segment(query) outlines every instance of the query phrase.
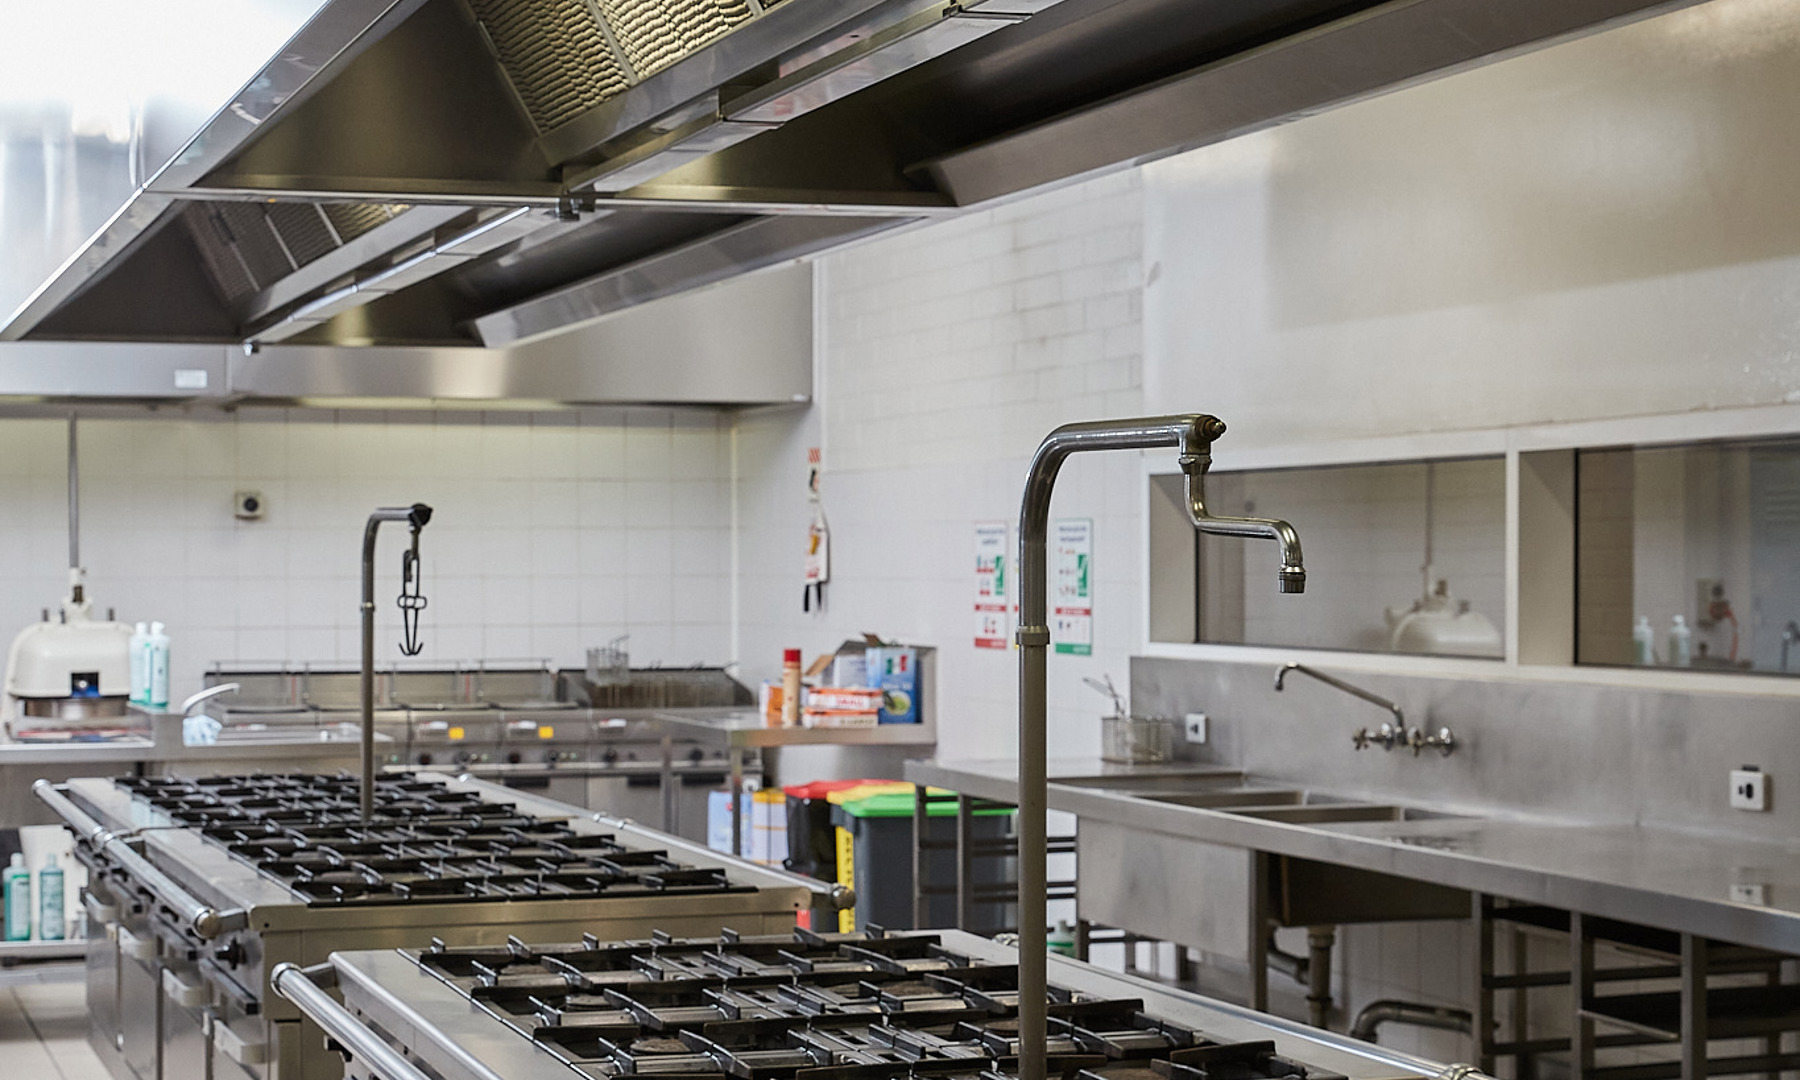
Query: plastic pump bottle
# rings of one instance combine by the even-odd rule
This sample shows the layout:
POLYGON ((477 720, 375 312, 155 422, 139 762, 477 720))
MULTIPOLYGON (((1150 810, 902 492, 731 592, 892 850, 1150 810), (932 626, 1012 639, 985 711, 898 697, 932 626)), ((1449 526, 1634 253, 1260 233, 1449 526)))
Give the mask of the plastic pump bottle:
POLYGON ((1634 663, 1639 666, 1653 666, 1655 662, 1654 647, 1654 632, 1648 616, 1639 616, 1633 630, 1633 645, 1634 663))
POLYGON ((65 935, 66 916, 64 894, 64 875, 54 854, 49 854, 38 876, 39 911, 38 916, 39 937, 43 940, 62 940, 65 935))
POLYGON ((1692 631, 1687 625, 1684 615, 1676 614, 1673 619, 1668 638, 1669 644, 1669 660, 1672 665, 1678 667, 1690 667, 1692 659, 1692 631))
POLYGON ((4 939, 8 941, 20 941, 29 940, 31 935, 31 896, 30 873, 25 864, 23 854, 14 852, 0 882, 0 889, 3 893, 4 919, 4 939))
POLYGON ((155 709, 166 709, 169 704, 170 639, 165 630, 165 624, 159 621, 150 623, 150 633, 148 639, 148 707, 155 709))
POLYGON ((149 701, 149 663, 148 652, 149 632, 146 622, 138 621, 135 626, 129 647, 130 673, 130 703, 138 705, 147 705, 149 701))

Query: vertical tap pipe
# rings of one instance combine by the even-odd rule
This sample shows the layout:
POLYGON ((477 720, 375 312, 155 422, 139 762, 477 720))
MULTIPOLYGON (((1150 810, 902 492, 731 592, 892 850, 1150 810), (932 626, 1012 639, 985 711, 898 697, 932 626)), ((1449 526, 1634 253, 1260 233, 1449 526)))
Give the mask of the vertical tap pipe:
POLYGON ((381 508, 372 513, 366 523, 362 551, 361 628, 361 682, 360 783, 359 806, 361 819, 365 824, 372 819, 374 788, 374 633, 375 613, 374 590, 374 560, 379 524, 388 521, 408 521, 416 532, 430 520, 432 509, 424 503, 402 508, 381 508))
POLYGON ((68 420, 67 478, 69 529, 69 565, 72 570, 80 567, 79 546, 79 494, 77 428, 76 414, 72 412, 68 420))
POLYGON ((1282 592, 1299 592, 1304 584, 1298 538, 1284 521, 1213 517, 1205 508, 1202 478, 1210 462, 1210 444, 1226 430, 1222 420, 1201 413, 1146 418, 1068 424, 1049 433, 1029 464, 1019 523, 1020 623, 1015 636, 1019 649, 1018 911, 1020 1080, 1046 1080, 1047 1000, 1046 795, 1047 771, 1047 657, 1049 645, 1047 541, 1052 493, 1061 463, 1073 452, 1177 447, 1189 478, 1190 513, 1201 532, 1277 539, 1283 544, 1282 592))

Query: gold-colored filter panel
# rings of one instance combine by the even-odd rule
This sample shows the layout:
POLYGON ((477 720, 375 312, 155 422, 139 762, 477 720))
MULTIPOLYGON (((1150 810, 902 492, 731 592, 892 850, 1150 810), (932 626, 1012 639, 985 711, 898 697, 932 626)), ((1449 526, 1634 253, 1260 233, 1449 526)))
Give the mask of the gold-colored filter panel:
POLYGON ((469 0, 471 9, 484 28, 529 117, 541 132, 554 128, 625 89, 629 84, 593 11, 585 0, 469 0))

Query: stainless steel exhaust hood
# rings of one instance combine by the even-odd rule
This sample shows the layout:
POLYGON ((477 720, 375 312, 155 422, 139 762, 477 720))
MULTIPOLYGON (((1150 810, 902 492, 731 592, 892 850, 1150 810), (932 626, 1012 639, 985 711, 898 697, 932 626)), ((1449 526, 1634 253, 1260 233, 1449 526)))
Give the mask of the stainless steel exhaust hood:
POLYGON ((1687 0, 525 0, 328 0, 278 55, 2 326, 0 340, 116 340, 257 345, 509 346, 582 324, 632 305, 819 251, 880 231, 1239 135, 1438 74, 1691 2, 1687 0))

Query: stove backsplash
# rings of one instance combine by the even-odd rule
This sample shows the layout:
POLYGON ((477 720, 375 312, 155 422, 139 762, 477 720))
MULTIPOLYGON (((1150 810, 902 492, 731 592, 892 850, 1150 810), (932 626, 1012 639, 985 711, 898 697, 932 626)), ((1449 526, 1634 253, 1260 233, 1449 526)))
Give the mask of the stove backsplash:
POLYGON ((1645 689, 1499 678, 1481 679, 1362 673, 1317 664, 1318 668, 1400 703, 1410 725, 1453 728, 1458 743, 1453 756, 1352 749, 1351 732, 1391 718, 1384 711, 1312 680, 1292 677, 1281 694, 1272 690, 1276 664, 1136 657, 1130 662, 1133 712, 1175 716, 1204 711, 1211 721, 1206 745, 1176 744, 1177 757, 1242 766, 1246 771, 1347 795, 1495 814, 1613 824, 1632 823, 1771 840, 1790 840, 1800 829, 1800 781, 1800 703, 1792 698, 1645 689), (1735 811, 1728 806, 1729 771, 1755 764, 1768 774, 1769 812, 1735 811))

